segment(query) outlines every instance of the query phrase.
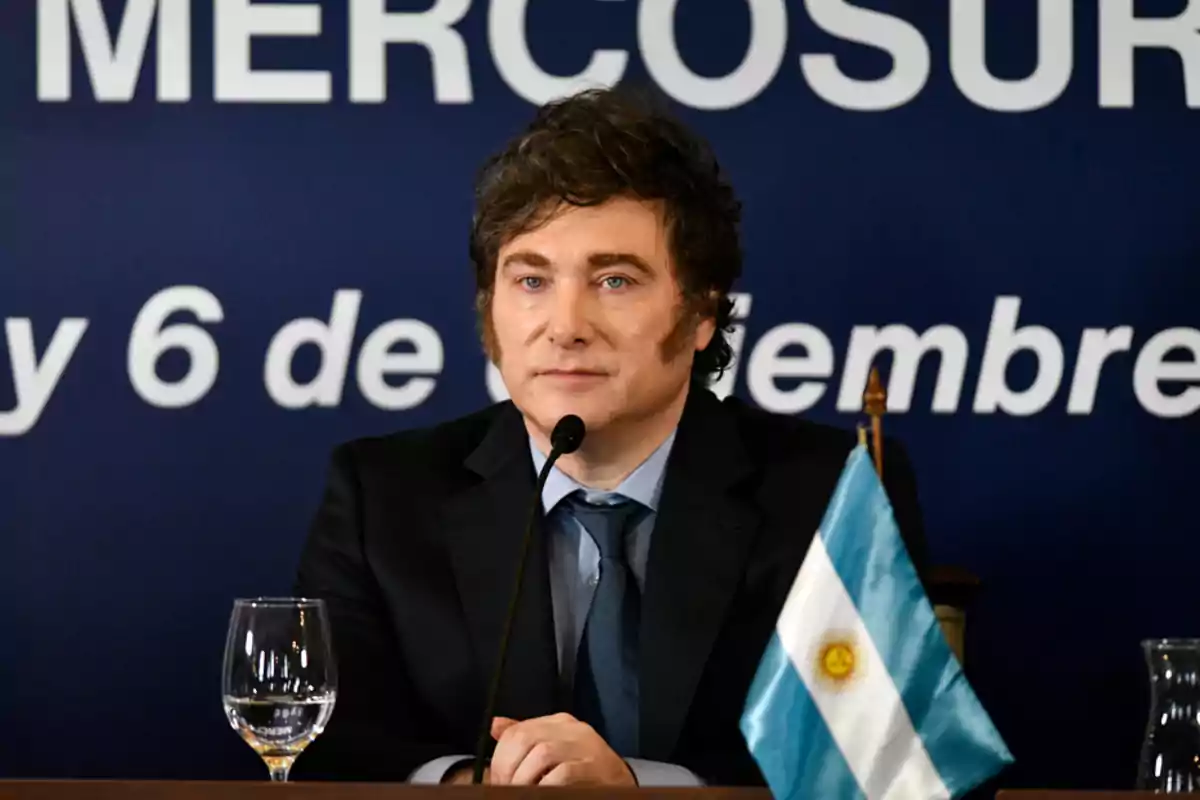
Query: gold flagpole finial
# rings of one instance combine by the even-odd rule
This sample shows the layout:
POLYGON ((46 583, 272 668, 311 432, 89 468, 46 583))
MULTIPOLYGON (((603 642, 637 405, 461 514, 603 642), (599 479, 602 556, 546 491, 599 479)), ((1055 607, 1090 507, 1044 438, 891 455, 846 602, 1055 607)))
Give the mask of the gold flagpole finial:
POLYGON ((882 417, 886 410, 886 393, 881 380, 878 368, 872 367, 863 399, 863 407, 867 414, 871 417, 874 461, 878 476, 883 477, 883 450, 882 417))

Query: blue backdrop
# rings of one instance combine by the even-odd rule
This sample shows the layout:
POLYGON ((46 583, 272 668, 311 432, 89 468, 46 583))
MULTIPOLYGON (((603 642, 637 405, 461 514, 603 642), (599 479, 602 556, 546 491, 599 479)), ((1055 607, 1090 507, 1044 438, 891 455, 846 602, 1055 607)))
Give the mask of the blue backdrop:
POLYGON ((730 390, 770 408, 852 426, 865 366, 882 341, 893 406, 887 429, 905 440, 917 465, 934 556, 979 573, 986 587, 969 625, 968 673, 1016 756, 1009 785, 1131 786, 1148 703, 1139 639, 1200 633, 1195 449, 1200 440, 1200 1, 1085 0, 969 0, 684 0, 598 0, 249 3, 245 0, 8 0, 0 11, 0 367, 0 773, 25 776, 263 777, 262 765, 224 722, 218 691, 224 629, 233 597, 287 592, 332 445, 345 438, 435 422, 489 402, 485 366, 475 334, 466 246, 474 169, 548 96, 594 61, 594 81, 651 83, 675 97, 677 111, 712 141, 745 201, 747 266, 740 357, 730 390), (324 361, 305 333, 327 337, 324 361))

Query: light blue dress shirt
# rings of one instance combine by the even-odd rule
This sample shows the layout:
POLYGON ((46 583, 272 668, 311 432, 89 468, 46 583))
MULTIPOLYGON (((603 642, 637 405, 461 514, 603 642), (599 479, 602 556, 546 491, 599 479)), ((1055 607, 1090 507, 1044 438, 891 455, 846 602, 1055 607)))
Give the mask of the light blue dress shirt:
MULTIPOLYGON (((673 433, 613 491, 598 491, 583 486, 554 466, 548 475, 542 494, 553 610, 560 677, 564 689, 569 690, 573 683, 576 655, 599 574, 599 550, 591 537, 562 500, 578 490, 589 503, 613 503, 625 497, 637 501, 648 509, 626 538, 626 555, 639 589, 643 589, 652 532, 656 518, 667 462, 675 437, 673 433)), ((703 786, 703 781, 688 769, 677 765, 632 758, 626 759, 641 786, 703 786)), ((470 757, 454 755, 434 760, 417 769, 409 779, 415 783, 438 783, 448 769, 470 757)), ((547 458, 530 439, 530 451, 536 471, 540 472, 547 458)))

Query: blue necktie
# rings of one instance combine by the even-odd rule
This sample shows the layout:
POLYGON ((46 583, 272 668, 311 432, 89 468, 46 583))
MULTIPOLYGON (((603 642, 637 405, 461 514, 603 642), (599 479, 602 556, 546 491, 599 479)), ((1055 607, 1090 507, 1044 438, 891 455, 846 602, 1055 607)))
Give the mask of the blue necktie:
POLYGON ((639 589, 625 554, 625 537, 646 507, 629 499, 613 505, 592 504, 570 495, 568 501, 576 518, 593 538, 600 553, 600 573, 585 625, 578 655, 574 687, 575 716, 591 725, 620 756, 636 757, 638 753, 638 636, 640 621, 640 602, 639 589))

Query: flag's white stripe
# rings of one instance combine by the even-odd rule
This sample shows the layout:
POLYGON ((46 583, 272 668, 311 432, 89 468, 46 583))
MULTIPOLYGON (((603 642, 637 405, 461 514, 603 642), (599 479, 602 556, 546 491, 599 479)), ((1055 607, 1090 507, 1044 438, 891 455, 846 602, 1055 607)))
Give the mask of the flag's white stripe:
POLYGON ((783 646, 810 693, 851 770, 868 800, 911 800, 915 798, 949 798, 949 794, 912 724, 898 691, 828 555, 820 535, 814 537, 777 622, 777 632, 783 646), (839 632, 849 634, 855 643, 858 657, 855 679, 839 690, 818 674, 817 657, 825 636, 839 632))

